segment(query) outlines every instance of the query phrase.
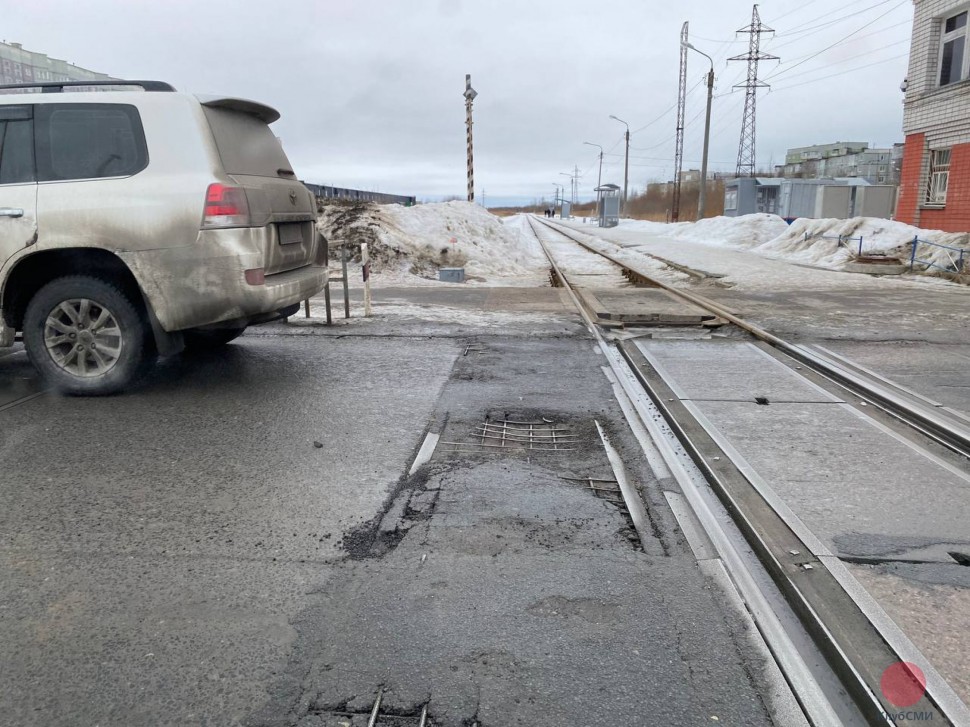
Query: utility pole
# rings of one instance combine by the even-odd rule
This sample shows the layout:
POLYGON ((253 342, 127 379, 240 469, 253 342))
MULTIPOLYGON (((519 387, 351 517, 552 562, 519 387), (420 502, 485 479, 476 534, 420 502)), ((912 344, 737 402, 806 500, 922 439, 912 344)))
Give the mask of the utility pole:
POLYGON ((714 66, 713 59, 708 55, 688 42, 682 47, 692 50, 706 57, 710 63, 710 68, 707 78, 707 98, 703 150, 701 166, 701 179, 699 191, 697 220, 703 219, 706 205, 706 188, 710 131, 710 126, 712 99, 714 80, 714 66))
POLYGON ((599 148, 599 166, 597 186, 599 188, 602 184, 601 178, 602 174, 602 164, 604 152, 603 148, 601 145, 593 143, 586 141, 582 142, 586 145, 591 145, 599 148))
POLYGON ((597 187, 596 197, 597 201, 597 214, 599 214, 600 201, 601 193, 599 189, 602 185, 602 164, 604 152, 603 148, 601 145, 585 141, 583 142, 586 145, 591 145, 599 148, 599 165, 597 187))
POLYGON ((757 3, 753 7, 751 24, 735 32, 750 34, 748 53, 728 58, 729 61, 747 61, 748 65, 745 84, 736 84, 734 88, 746 88, 746 94, 736 170, 737 176, 754 176, 756 169, 756 95, 758 89, 769 85, 758 80, 758 61, 763 60, 777 60, 778 56, 760 52, 760 38, 762 33, 774 31, 761 23, 757 3))
POLYGON ((685 117, 688 36, 688 22, 684 21, 682 28, 681 35, 678 98, 675 143, 674 180, 671 214, 671 221, 676 223, 679 219, 679 211, 680 205, 685 117))
POLYGON ((467 144, 467 199, 470 203, 474 201, 474 178, 472 116, 472 105, 477 93, 471 86, 470 79, 470 73, 465 75, 466 86, 464 94, 466 110, 467 144))
POLYGON ((628 183, 629 155, 630 145, 630 136, 629 125, 624 121, 613 115, 610 115, 610 118, 624 124, 626 128, 625 137, 625 153, 624 176, 623 201, 622 199, 624 211, 627 203, 628 183))

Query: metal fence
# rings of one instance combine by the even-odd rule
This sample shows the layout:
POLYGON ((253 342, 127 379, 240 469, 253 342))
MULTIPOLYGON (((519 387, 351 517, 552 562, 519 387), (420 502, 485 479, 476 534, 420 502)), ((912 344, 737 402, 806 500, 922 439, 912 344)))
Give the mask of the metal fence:
POLYGON ((839 235, 835 236, 829 235, 811 235, 806 232, 803 237, 807 243, 811 239, 829 239, 838 240, 838 247, 848 247, 850 242, 858 241, 858 255, 862 256, 863 236, 854 237, 847 235, 839 235))
POLYGON ((381 204, 400 204, 406 206, 412 206, 416 204, 416 198, 412 196, 395 195, 368 191, 334 187, 325 185, 320 185, 304 182, 305 186, 315 195, 318 200, 326 200, 330 199, 375 202, 381 204))
POLYGON ((947 272, 961 274, 967 272, 965 265, 970 250, 920 239, 915 235, 911 244, 912 245, 910 265, 910 271, 918 264, 924 265, 928 268, 934 268, 947 272), (945 250, 940 256, 944 262, 934 261, 918 257, 921 246, 929 246, 931 253, 933 248, 945 250))

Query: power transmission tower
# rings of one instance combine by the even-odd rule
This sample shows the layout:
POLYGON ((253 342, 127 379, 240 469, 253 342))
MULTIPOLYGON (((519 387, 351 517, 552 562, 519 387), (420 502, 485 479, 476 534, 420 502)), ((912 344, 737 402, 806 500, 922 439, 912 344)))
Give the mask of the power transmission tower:
POLYGON ((748 65, 745 84, 736 84, 733 88, 746 88, 744 112, 738 154, 736 172, 737 176, 754 176, 756 169, 756 96, 758 88, 768 88, 768 84, 758 80, 758 61, 763 60, 777 60, 778 56, 760 52, 760 38, 762 33, 775 32, 761 23, 757 3, 753 7, 751 24, 735 32, 750 34, 749 53, 728 58, 729 61, 747 61, 748 65))
POLYGON ((688 38, 688 22, 684 21, 681 31, 679 85, 677 112, 674 171, 674 183, 671 216, 671 221, 676 223, 679 219, 679 214, 681 191, 681 177, 683 161, 683 153, 685 118, 688 38))

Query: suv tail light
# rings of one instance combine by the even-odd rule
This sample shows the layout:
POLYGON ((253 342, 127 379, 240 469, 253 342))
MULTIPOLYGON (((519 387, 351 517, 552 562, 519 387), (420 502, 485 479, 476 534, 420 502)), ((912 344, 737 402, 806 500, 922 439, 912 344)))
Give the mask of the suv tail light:
POLYGON ((244 189, 230 186, 219 183, 212 183, 207 188, 202 228, 246 227, 250 225, 250 216, 248 203, 244 189))

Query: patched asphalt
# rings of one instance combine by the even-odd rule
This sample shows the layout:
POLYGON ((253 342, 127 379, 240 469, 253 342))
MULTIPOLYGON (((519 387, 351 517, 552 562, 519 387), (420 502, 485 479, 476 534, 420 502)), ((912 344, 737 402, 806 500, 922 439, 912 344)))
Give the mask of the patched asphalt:
MULTIPOLYGON (((17 725, 356 724, 383 687, 387 712, 412 715, 425 703, 437 725, 699 723, 770 724, 760 655, 721 592, 699 572, 599 370, 604 362, 573 318, 552 311, 543 325, 487 325, 473 321, 445 336, 414 322, 402 327, 389 322, 323 331, 269 327, 246 335, 220 354, 168 359, 137 392, 105 399, 61 399, 47 395, 4 411, 1 448, 9 474, 0 490, 0 603, 3 613, 0 713, 17 725), (408 477, 409 465, 429 428, 448 441, 466 441, 485 418, 537 416, 569 425, 580 437, 570 452, 446 453, 441 445, 430 462, 408 477), (609 476, 592 420, 603 423, 643 492, 654 534, 641 547, 622 511, 568 477, 609 476)), ((31 377, 22 355, 0 359, 0 374, 31 377)))

